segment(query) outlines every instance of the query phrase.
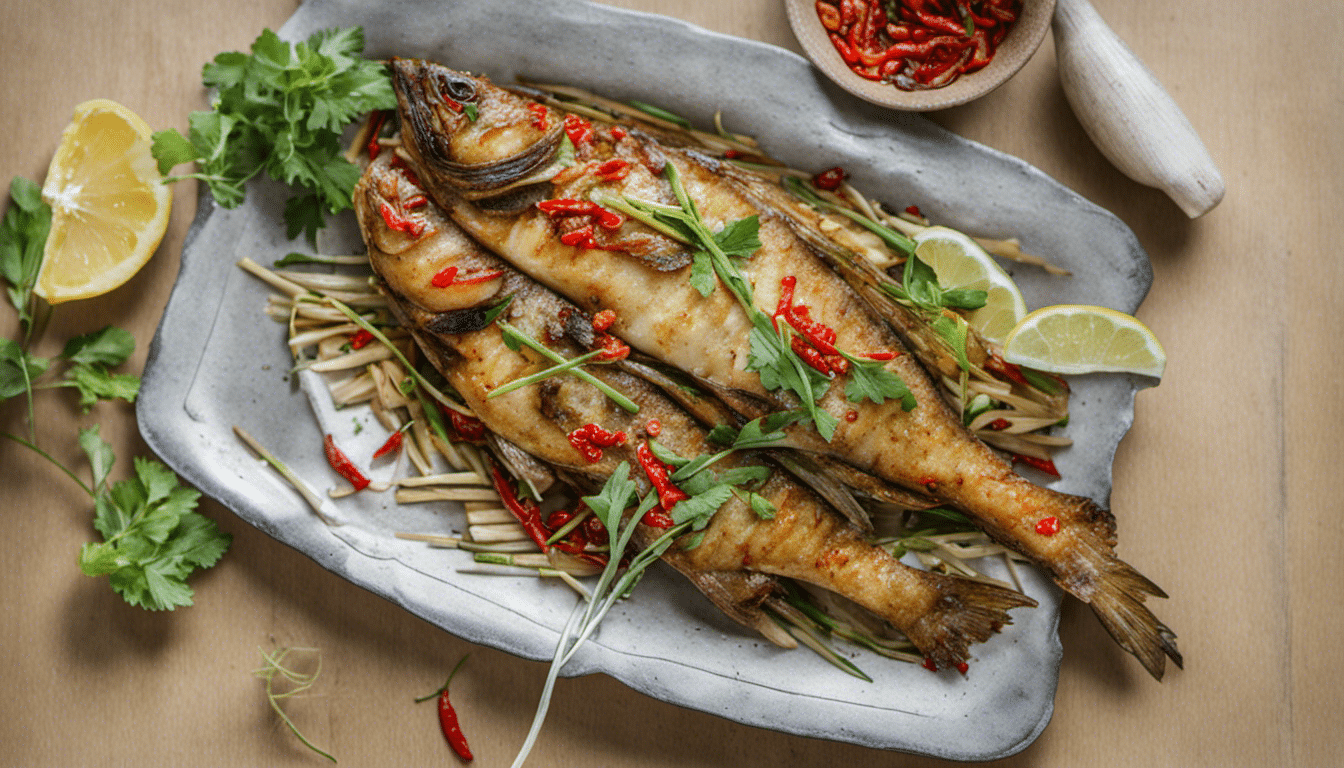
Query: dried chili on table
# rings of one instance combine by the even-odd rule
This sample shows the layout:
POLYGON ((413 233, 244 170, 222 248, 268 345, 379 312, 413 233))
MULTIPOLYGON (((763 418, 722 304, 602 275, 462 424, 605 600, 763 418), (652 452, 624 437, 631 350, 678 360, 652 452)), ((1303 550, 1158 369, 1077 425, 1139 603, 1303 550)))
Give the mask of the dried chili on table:
POLYGON ((437 697, 437 710, 442 733, 452 749, 464 761, 469 762, 473 760, 474 756, 460 727, 458 715, 449 698, 449 684, 468 657, 464 656, 455 667, 442 687, 430 695, 415 699, 416 704, 437 697))

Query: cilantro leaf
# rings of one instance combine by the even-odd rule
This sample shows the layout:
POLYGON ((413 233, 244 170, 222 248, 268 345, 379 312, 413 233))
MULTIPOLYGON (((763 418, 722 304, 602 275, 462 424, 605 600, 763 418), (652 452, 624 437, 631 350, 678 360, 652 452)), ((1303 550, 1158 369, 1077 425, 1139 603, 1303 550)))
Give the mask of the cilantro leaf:
POLYGON ((153 610, 167 610, 192 604, 193 593, 185 580, 196 568, 212 566, 229 546, 232 537, 219 531, 214 523, 194 511, 201 493, 179 485, 178 477, 159 462, 141 458, 135 460, 135 475, 101 491, 112 458, 110 446, 101 440, 95 428, 81 432, 81 443, 94 466, 95 490, 95 527, 104 538, 102 543, 86 543, 80 551, 79 566, 89 576, 107 575, 112 588, 131 604, 153 610))
POLYGON ((0 400, 11 398, 30 390, 32 380, 44 373, 50 365, 51 360, 32 355, 12 340, 0 338, 0 400))
POLYGON ((137 397, 140 385, 140 377, 128 374, 115 374, 110 372, 103 366, 88 364, 80 364, 71 367, 65 374, 61 386, 75 387, 80 394, 79 404, 86 413, 97 401, 118 398, 132 404, 137 397))
POLYGON ((134 351, 134 337, 126 330, 112 326, 107 326, 101 330, 69 339, 60 356, 73 363, 100 364, 110 366, 120 365, 126 362, 134 351))
POLYGON ((31 328, 33 320, 32 307, 32 290, 39 272, 51 221, 51 209, 41 198, 41 188, 34 182, 15 176, 10 183, 11 204, 0 222, 0 276, 8 283, 6 293, 12 305, 18 310, 20 322, 25 328, 31 328))
POLYGON ((917 401, 904 382, 899 376, 885 368, 881 361, 870 361, 846 356, 851 362, 849 379, 846 385, 846 398, 852 402, 862 402, 865 398, 875 403, 881 403, 888 399, 901 399, 903 410, 910 411, 916 407, 917 401))
POLYGON ((188 137, 172 130, 155 133, 152 150, 162 173, 184 162, 197 162, 198 172, 177 178, 196 178, 207 184, 216 201, 225 208, 237 207, 245 197, 245 182, 260 171, 300 189, 299 198, 286 206, 287 229, 292 238, 303 232, 312 241, 325 213, 334 214, 351 207, 351 193, 360 171, 343 157, 339 136, 346 125, 370 111, 390 109, 397 105, 390 80, 381 62, 363 59, 364 36, 360 27, 323 30, 292 46, 268 28, 253 43, 249 53, 223 52, 202 68, 202 81, 218 91, 212 110, 195 112, 190 116, 188 137))

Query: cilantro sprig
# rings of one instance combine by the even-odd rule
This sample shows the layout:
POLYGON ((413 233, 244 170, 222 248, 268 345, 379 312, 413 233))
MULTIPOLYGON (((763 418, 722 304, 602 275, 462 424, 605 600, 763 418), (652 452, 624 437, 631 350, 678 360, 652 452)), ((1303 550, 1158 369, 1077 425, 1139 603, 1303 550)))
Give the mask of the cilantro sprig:
POLYGON ((347 124, 370 111, 394 108, 397 101, 384 65, 361 57, 365 42, 361 28, 323 30, 292 46, 267 29, 252 43, 251 53, 223 52, 203 68, 203 84, 218 91, 211 110, 191 113, 187 137, 172 128, 154 133, 152 151, 162 174, 183 163, 196 162, 199 171, 168 179, 196 178, 206 183, 221 206, 232 209, 244 201, 246 181, 263 171, 272 177, 305 190, 286 203, 285 218, 291 239, 303 231, 311 241, 324 223, 324 213, 334 214, 351 207, 351 194, 361 171, 344 158, 339 136, 347 124))

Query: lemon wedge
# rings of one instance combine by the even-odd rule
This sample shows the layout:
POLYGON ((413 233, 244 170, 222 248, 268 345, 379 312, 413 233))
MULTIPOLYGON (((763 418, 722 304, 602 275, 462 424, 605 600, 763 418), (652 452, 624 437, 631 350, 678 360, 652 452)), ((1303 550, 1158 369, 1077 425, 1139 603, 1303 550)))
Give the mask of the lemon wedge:
POLYGON ((1009 275, 996 263, 992 257, 971 238, 960 232, 943 227, 931 227, 914 236, 916 256, 933 269, 940 286, 946 289, 976 289, 987 291, 986 305, 968 314, 967 320, 985 339, 1002 343, 1026 314, 1026 305, 1019 290, 1009 275))
POLYGON ((1055 305, 1036 310, 1025 317, 1009 335, 1003 346, 1003 357, 1008 362, 1058 374, 1074 374, 1109 371, 1126 372, 1161 378, 1166 364, 1166 353, 1153 332, 1133 316, 1109 308, 1083 305, 1055 305))
POLYGON ((52 208, 52 222, 34 292, 52 304, 101 295, 125 283, 150 259, 165 233, 171 209, 171 191, 162 181, 151 153, 151 129, 140 117, 116 102, 100 99, 79 103, 51 161, 41 195, 52 208))

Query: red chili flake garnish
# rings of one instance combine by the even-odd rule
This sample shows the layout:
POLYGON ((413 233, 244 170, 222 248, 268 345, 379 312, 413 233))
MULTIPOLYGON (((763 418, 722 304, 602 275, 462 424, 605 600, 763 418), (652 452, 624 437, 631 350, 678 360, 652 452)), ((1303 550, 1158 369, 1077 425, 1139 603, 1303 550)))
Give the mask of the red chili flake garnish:
POLYGON ((499 270, 489 270, 461 278, 457 277, 459 270, 458 266, 449 266, 434 275, 431 279, 431 286, 438 288, 446 288, 452 286, 457 286, 484 283, 502 277, 504 273, 499 270))
POLYGON ((348 343, 351 349, 356 350, 360 349, 376 339, 373 334, 367 330, 361 328, 350 336, 348 343))
POLYGON ((330 466, 353 486, 356 491, 362 490, 369 485, 370 481, 336 444, 331 434, 326 434, 324 438, 324 454, 330 466))
POLYGON ((1051 516, 1038 521, 1035 527, 1037 533, 1044 536, 1054 536, 1059 530, 1059 521, 1057 517, 1051 516))
POLYGON ((457 436, 463 440, 473 442, 484 440, 486 430, 484 424, 478 419, 447 408, 440 408, 448 417, 452 429, 457 436))
POLYGON ((599 165, 594 173, 602 180, 612 182, 624 179, 629 174, 630 165, 627 161, 619 158, 613 158, 599 165))
POLYGON ((999 431, 1006 429, 1010 426, 1010 422, 1007 419, 999 418, 992 421, 985 426, 990 430, 999 431))
POLYGON ((624 222, 624 217, 617 213, 604 208, 594 202, 563 198, 540 201, 536 204, 537 208, 553 218, 568 216, 592 216, 602 228, 613 231, 620 228, 624 222))
POLYGON ((418 238, 423 234, 425 227, 425 221, 406 217, 387 201, 380 204, 379 211, 388 228, 397 231, 401 231, 414 238, 418 238))
POLYGON ((579 247, 591 250, 598 248, 593 238, 594 231, 593 226, 590 224, 565 233, 560 236, 560 241, 566 245, 579 247))
POLYGON ((841 167, 837 166, 818 173, 812 177, 812 184, 819 189, 829 191, 834 191, 838 189, 848 175, 846 171, 841 167))
POLYGON ((402 203, 403 210, 414 210, 428 205, 428 199, 423 195, 417 194, 405 199, 402 203))
POLYGON ((967 674, 969 669, 969 665, 965 662, 958 662, 956 665, 956 669, 963 675, 967 674))
POLYGON ((366 149, 368 155, 370 159, 375 159, 380 153, 382 148, 378 141, 379 135, 386 120, 387 116, 387 111, 373 111, 369 116, 370 130, 369 137, 366 149))
POLYGON ((619 339, 606 333, 601 333, 599 336, 599 345, 604 350, 603 354, 598 355, 596 359, 602 361, 615 361, 625 359, 629 356, 631 350, 629 346, 619 339))
POLYGON ((845 415, 845 420, 852 423, 857 421, 859 415, 856 410, 848 410, 845 415))
POLYGON ((595 515, 591 515, 585 519, 582 525, 584 536, 588 541, 600 546, 608 543, 609 539, 609 534, 605 526, 599 518, 595 515))
POLYGON ((460 728, 458 715, 449 698, 449 684, 468 657, 464 656, 453 669, 444 685, 432 694, 416 699, 416 704, 437 697, 437 708, 440 725, 445 738, 456 754, 464 761, 469 762, 473 761, 473 755, 466 739, 460 728))
POLYGON ((745 155, 742 151, 734 149, 728 149, 724 151, 724 157, 727 159, 737 159, 742 157, 745 155))
POLYGON ((401 155, 394 155, 390 163, 393 167, 398 169, 409 182, 416 187, 422 189, 423 185, 418 178, 415 172, 405 161, 401 155))
POLYGON ((991 352, 982 365, 988 370, 1001 375, 1013 382, 1026 386, 1030 386, 1019 366, 1007 362, 997 353, 991 352))
POLYGON ((636 450, 636 457, 653 487, 659 493, 660 505, 664 510, 671 510, 679 502, 688 498, 687 494, 671 482, 669 467, 654 455, 646 442, 642 442, 636 450))
POLYGON ((1012 454, 1012 460, 1016 463, 1022 463, 1032 467, 1055 477, 1061 477, 1053 461, 1049 459, 1044 459, 1018 454, 1012 454))
POLYGON ((534 102, 526 104, 526 108, 533 114, 532 126, 538 130, 544 131, 549 128, 548 109, 543 105, 534 102))
POLYGON ((600 332, 604 332, 610 329, 616 320, 616 313, 610 309, 605 309, 598 312, 593 316, 592 327, 594 331, 600 332))
POLYGON ((782 317, 799 335, 791 339, 791 348, 806 364, 825 375, 842 374, 848 371, 849 362, 841 356, 834 344, 837 334, 830 327, 811 319, 809 309, 804 305, 794 305, 794 293, 796 286, 796 277, 789 275, 781 279, 781 293, 773 319, 777 323, 782 317))
POLYGON ((375 451, 371 457, 375 460, 385 455, 399 451, 403 443, 403 432, 399 429, 389 437, 382 446, 375 451))
POLYGON ((545 552, 551 546, 546 543, 551 533, 542 521, 538 505, 532 499, 520 499, 502 472, 496 467, 492 465, 492 479, 495 490, 507 510, 515 517, 535 543, 545 552))
POLYGON ((938 668, 936 664, 931 657, 926 657, 923 661, 922 666, 930 671, 937 672, 938 668))
POLYGON ((657 419, 650 419, 645 426, 645 432, 651 437, 656 437, 660 435, 662 427, 660 421, 657 419))
POLYGON ((593 423, 588 423, 568 433, 567 438, 571 445, 582 454, 589 463, 597 463, 603 458, 603 448, 608 448, 624 443, 628 437, 623 431, 610 432, 593 423))
POLYGON ((937 484, 938 481, 937 478, 930 476, 926 476, 919 479, 918 483, 924 487, 929 488, 937 484))
POLYGON ((643 524, 651 527, 662 528, 670 528, 675 524, 674 520, 664 511, 659 506, 647 511, 641 521, 643 524))
POLYGON ((924 218, 918 206, 914 205, 910 205, 905 208, 905 212, 910 214, 915 217, 924 218))
POLYGON ((588 120, 578 115, 572 114, 566 114, 563 123, 563 129, 573 145, 577 148, 592 141, 594 133, 592 125, 588 120))

